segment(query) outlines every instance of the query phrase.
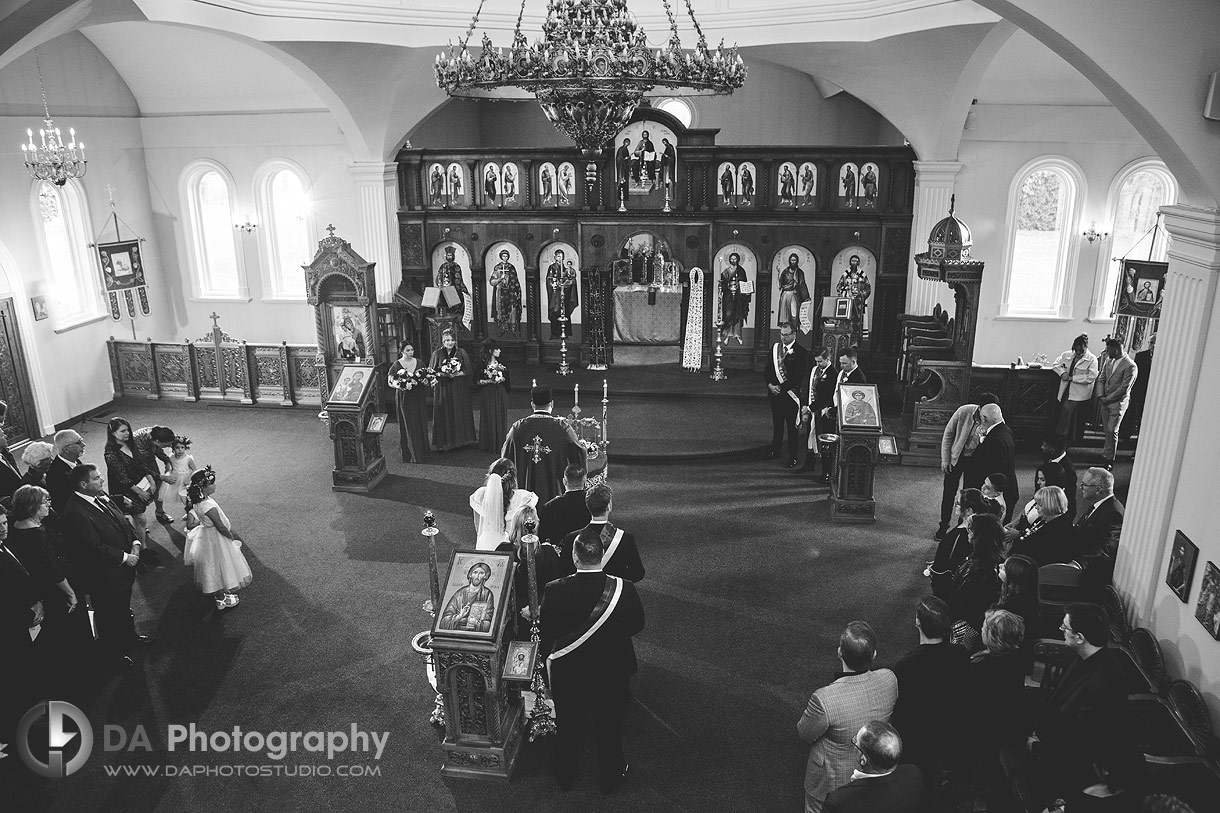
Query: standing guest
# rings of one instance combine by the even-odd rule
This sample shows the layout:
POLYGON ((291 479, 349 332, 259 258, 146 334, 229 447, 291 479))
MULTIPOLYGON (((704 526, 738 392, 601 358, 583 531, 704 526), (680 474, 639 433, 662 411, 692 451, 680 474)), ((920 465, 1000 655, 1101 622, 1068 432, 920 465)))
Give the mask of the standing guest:
POLYGON ((1028 556, 1040 567, 1050 564, 1071 562, 1079 556, 1079 549, 1072 526, 1070 517, 1066 512, 1067 500, 1061 488, 1049 485, 1035 494, 1036 517, 1027 529, 1012 543, 1009 553, 1028 556))
MULTIPOLYGON (((530 635, 530 600, 527 555, 525 551, 527 541, 526 523, 533 522, 537 530, 538 514, 532 506, 524 506, 513 518, 506 531, 506 539, 495 549, 499 552, 510 552, 516 567, 514 579, 516 601, 520 609, 520 615, 527 623, 517 623, 517 640, 528 640, 530 635)), ((557 548, 549 544, 541 543, 535 533, 533 544, 538 602, 543 600, 547 583, 562 577, 557 548)))
POLYGON ((511 391, 511 386, 508 369, 499 360, 502 349, 494 339, 488 338, 483 341, 481 351, 481 367, 476 379, 480 394, 479 448, 484 451, 496 452, 499 448, 508 428, 507 415, 507 393, 511 391))
POLYGON ((153 638, 136 634, 131 606, 131 594, 142 543, 124 516, 106 494, 106 483, 95 465, 80 464, 72 472, 74 491, 65 509, 62 522, 64 540, 68 546, 75 570, 82 576, 81 588, 89 594, 94 611, 99 645, 109 665, 129 669, 133 664, 130 652, 134 644, 152 644, 153 638))
POLYGON ((984 497, 979 489, 963 489, 959 501, 959 524, 954 528, 939 542, 933 560, 925 571, 925 575, 929 577, 931 590, 935 596, 947 600, 951 593, 957 571, 969 558, 971 546, 969 536, 971 518, 976 514, 991 514, 999 517, 1001 511, 998 502, 984 497))
POLYGON ((183 435, 175 438, 170 457, 171 469, 165 473, 173 476, 173 481, 162 483, 160 496, 162 504, 168 502, 174 506, 175 511, 184 508, 190 479, 197 467, 194 458, 189 452, 192 441, 187 437, 183 435))
POLYGON ((426 387, 413 379, 420 366, 413 343, 404 341, 400 347, 400 355, 391 366, 387 378, 390 387, 394 389, 402 458, 403 462, 421 463, 427 447, 426 387))
POLYGON ((772 459, 780 455, 785 432, 788 436, 787 451, 788 467, 796 467, 798 436, 797 419, 807 367, 808 351, 795 342, 795 328, 787 322, 780 325, 780 341, 773 345, 765 376, 773 425, 771 448, 767 458, 772 459))
POLYGON ((850 782, 856 764, 854 738, 860 727, 873 720, 889 721, 899 693, 897 679, 890 669, 871 670, 876 653, 876 635, 867 622, 855 621, 849 624, 840 637, 837 653, 841 670, 832 682, 813 693, 797 725, 798 737, 812 744, 805 774, 806 813, 821 813, 827 795, 850 782))
POLYGON ((567 466, 573 464, 586 465, 586 451, 578 439, 574 430, 565 420, 552 416, 553 396, 549 386, 536 386, 531 389, 532 414, 515 422, 508 432, 500 456, 513 460, 521 477, 524 487, 538 495, 539 502, 544 504, 564 490, 563 475, 567 466))
POLYGON ((573 573, 576 565, 572 553, 579 537, 600 536, 604 553, 602 567, 605 573, 638 583, 644 576, 645 572, 634 536, 609 522, 609 516, 613 509, 613 493, 611 487, 603 482, 593 486, 586 491, 585 502, 591 517, 589 524, 579 531, 568 534, 560 548, 560 565, 565 576, 573 573))
POLYGON ((965 404, 957 408, 947 424, 942 436, 941 451, 941 467, 944 477, 941 506, 940 524, 934 538, 942 540, 949 529, 954 499, 958 492, 958 488, 969 461, 980 443, 981 406, 998 403, 998 398, 992 393, 983 393, 979 399, 979 404, 965 404))
POLYGON ((442 347, 433 352, 429 366, 437 371, 438 379, 435 390, 433 437, 433 447, 438 451, 445 451, 476 443, 472 401, 470 391, 470 379, 472 367, 468 354, 458 346, 452 330, 445 329, 442 333, 442 347))
MULTIPOLYGON (((971 550, 969 558, 959 569, 955 577, 952 591, 947 601, 955 624, 966 623, 976 635, 981 629, 985 613, 999 598, 1001 585, 997 570, 1003 538, 1002 527, 997 517, 986 514, 976 514, 970 521, 970 538, 971 550)), ((974 637, 967 632, 967 638, 974 637)))
POLYGON ((1142 424, 1142 418, 1153 360, 1156 338, 1155 334, 1149 338, 1145 349, 1135 354, 1134 359, 1137 370, 1134 382, 1131 389, 1130 402, 1126 422, 1128 426, 1123 431, 1123 436, 1128 437, 1137 432, 1142 424))
POLYGON ((969 655, 963 647, 952 644, 949 640, 952 618, 948 604, 934 596, 924 596, 917 608, 915 622, 920 645, 892 667, 898 682, 898 697, 891 721, 904 738, 903 761, 918 766, 929 789, 938 788, 942 765, 960 734, 969 655))
POLYGON ((62 514, 69 498, 75 490, 71 480, 71 472, 78 464, 87 444, 79 433, 70 429, 65 429, 55 433, 54 442, 57 456, 53 461, 46 475, 47 489, 50 493, 53 511, 57 516, 62 514))
POLYGON ((574 463, 567 466, 564 472, 564 481, 565 491, 539 507, 539 525, 538 534, 543 541, 553 545, 558 550, 569 534, 585 527, 592 518, 585 501, 587 485, 587 472, 583 465, 574 463))
POLYGON ((1071 350, 1063 352, 1052 365, 1052 369, 1061 378, 1057 398, 1059 405, 1059 414, 1056 425, 1056 431, 1067 439, 1069 446, 1077 438, 1079 430, 1078 424, 1081 405, 1088 403, 1093 394, 1093 387, 1099 373, 1097 357, 1088 350, 1089 336, 1081 333, 1074 341, 1071 350))
POLYGON ((42 441, 32 441, 23 449, 22 460, 28 467, 26 472, 22 479, 22 484, 37 486, 45 490, 47 486, 46 476, 55 458, 55 450, 52 444, 42 441))
POLYGON ((145 543, 148 534, 145 512, 151 502, 159 480, 155 471, 148 470, 132 441, 131 423, 122 418, 113 418, 108 423, 107 440, 104 453, 111 496, 129 518, 138 540, 145 543))
POLYGON ((1080 492, 1085 504, 1082 510, 1082 515, 1075 525, 1075 548, 1079 554, 1081 563, 1085 570, 1084 580, 1085 586, 1096 592, 1111 582, 1115 560, 1117 555, 1126 507, 1114 494, 1114 475, 1105 468, 1092 467, 1085 472, 1080 481, 1080 492))
POLYGON ((537 495, 528 490, 518 488, 517 471, 512 459, 500 458, 489 467, 484 484, 473 493, 469 500, 473 513, 477 550, 494 551, 505 539, 507 529, 516 515, 525 507, 536 509, 538 502, 537 495))
POLYGON ((252 581, 252 571, 240 550, 243 540, 233 530, 228 518, 213 497, 216 491, 216 476, 210 465, 193 473, 187 489, 188 531, 182 563, 194 567, 194 580, 199 589, 214 600, 217 610, 225 610, 237 606, 240 600, 233 592, 246 586, 252 581))
POLYGON ((825 813, 914 813, 921 809, 925 795, 931 797, 933 792, 926 790, 925 780, 913 764, 898 764, 900 756, 905 756, 903 741, 895 727, 881 721, 870 721, 860 728, 852 743, 859 753, 858 766, 853 772, 849 783, 828 795, 824 807, 825 813))
POLYGON ((1125 413, 1129 405, 1132 386, 1138 374, 1136 363, 1127 355, 1121 341, 1108 337, 1105 341, 1106 358, 1096 381, 1095 389, 1101 411, 1105 436, 1102 455, 1105 468, 1112 468, 1115 459, 1120 428, 1125 413))
POLYGON ((1028 661, 1024 653, 1026 643, 1033 643, 1021 616, 1003 609, 988 611, 982 627, 982 641, 984 649, 972 656, 967 673, 967 690, 962 696, 974 722, 965 734, 965 740, 971 744, 963 756, 986 772, 992 772, 1001 746, 1019 742, 1022 732, 1021 725, 1025 704, 1023 697, 1028 661))
POLYGON ((822 457, 822 469, 821 478, 822 482, 829 482, 831 477, 826 456, 822 455, 817 438, 822 434, 833 431, 829 416, 834 407, 835 374, 831 367, 831 351, 824 347, 817 347, 814 352, 814 363, 809 375, 808 386, 804 393, 804 404, 801 408, 802 418, 810 420, 806 459, 801 472, 815 472, 815 459, 822 457))
POLYGON ((1033 643, 1039 637, 1040 621, 1039 598, 1039 572, 1037 563, 1029 557, 1018 554, 1008 556, 998 570, 1001 586, 999 600, 992 606, 992 610, 1005 610, 1017 616, 1022 620, 1025 636, 1022 648, 1026 659, 1026 672, 1033 666, 1033 643))
POLYGON ((135 430, 132 434, 132 443, 146 470, 155 476, 156 486, 153 490, 156 506, 156 518, 158 522, 169 524, 172 520, 163 509, 160 498, 160 483, 169 482, 167 470, 173 468, 165 451, 171 448, 176 436, 172 429, 161 426, 152 426, 135 430))
POLYGON ((5 690, 0 693, 0 737, 7 742, 15 741, 17 724, 37 696, 35 689, 38 682, 37 671, 30 667, 35 661, 35 648, 29 632, 44 621, 44 609, 41 586, 34 576, 7 544, 8 528, 7 510, 0 503, 0 651, 5 652, 5 690))
POLYGON ((1067 441, 1064 435, 1057 433, 1050 433, 1043 438, 1040 449, 1044 462, 1057 464, 1063 469, 1063 481, 1048 482, 1044 485, 1058 485, 1063 488, 1068 498, 1069 506, 1068 512, 1074 519, 1077 512, 1078 480, 1076 466, 1067 453, 1067 441))
POLYGON ((554 581, 547 586, 540 612, 541 642, 547 661, 557 726, 554 770, 560 789, 568 790, 574 787, 586 718, 592 715, 602 794, 612 793, 625 780, 629 767, 622 748, 622 728, 629 695, 629 677, 638 670, 632 637, 645 627, 644 609, 632 582, 603 573, 601 566, 604 554, 599 535, 580 536, 575 545, 577 573, 554 581))
POLYGON ((1007 477, 1007 490, 1004 495, 1007 506, 1004 513, 1004 522, 1010 521, 1013 510, 1019 498, 1015 467, 1015 441, 1011 428, 1005 423, 1002 411, 998 404, 988 404, 980 407, 980 442, 974 454, 970 457, 964 472, 965 485, 969 488, 980 488, 988 475, 998 472, 1007 477))
POLYGON ((841 407, 839 394, 841 386, 848 384, 863 384, 867 382, 863 369, 858 365, 858 351, 856 347, 847 347, 839 354, 839 372, 836 378, 832 397, 833 401, 833 408, 829 416, 832 423, 837 420, 839 407, 841 407))

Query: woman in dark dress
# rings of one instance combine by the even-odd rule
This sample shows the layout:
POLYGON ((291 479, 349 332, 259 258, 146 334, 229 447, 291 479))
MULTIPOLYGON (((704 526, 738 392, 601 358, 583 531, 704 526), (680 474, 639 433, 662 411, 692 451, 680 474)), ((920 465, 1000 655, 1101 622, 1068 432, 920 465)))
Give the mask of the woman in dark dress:
POLYGON ((1038 491, 1035 495, 1037 518, 1013 543, 1009 552, 1027 556, 1041 567, 1049 564, 1071 562, 1076 556, 1075 536, 1071 516, 1067 513, 1067 500, 1062 488, 1050 485, 1038 491))
POLYGON ((967 675, 968 698, 965 707, 970 709, 975 723, 966 734, 970 743, 969 762, 983 770, 993 770, 998 763, 999 749, 1008 742, 1018 742, 1023 732, 1025 663, 1022 646, 1026 636, 1024 623, 1019 616, 1006 610, 992 610, 987 612, 982 631, 983 650, 973 656, 967 675))
MULTIPOLYGON (((1048 461, 1041 464, 1036 470, 1033 493, 1035 494, 1043 488, 1053 485, 1065 489, 1066 497, 1067 481, 1066 473, 1061 465, 1052 461, 1048 461)), ((1035 498, 1032 498, 1023 506, 1015 506, 1013 520, 1006 526, 1005 535, 1010 542, 1026 531, 1037 518, 1035 498)))
MULTIPOLYGON (((533 506, 525 506, 513 516, 506 533, 507 539, 495 549, 499 552, 511 552, 517 565, 514 577, 516 604, 520 608, 515 639, 528 640, 530 636, 530 601, 528 567, 524 548, 527 522, 532 522, 536 534, 538 526, 538 514, 533 506)), ((541 604, 546 586, 549 582, 562 576, 557 549, 550 544, 540 543, 536 536, 533 540, 538 603, 541 604)))
POLYGON ((427 387, 417 382, 404 380, 416 373, 421 364, 415 355, 415 347, 409 342, 403 342, 400 348, 400 356, 391 366, 388 373, 388 384, 395 392, 402 461, 418 463, 423 459, 427 444, 426 423, 426 407, 427 387))
POLYGON ((999 597, 1001 584, 997 572, 1003 535, 999 518, 991 514, 977 513, 971 517, 969 538, 971 547, 969 559, 961 565, 954 579, 952 592, 947 600, 954 623, 965 622, 977 633, 981 630, 985 612, 999 597))
POLYGON ((991 609, 1003 609, 1021 618, 1024 625, 1025 635, 1022 651, 1026 658, 1026 671, 1031 670, 1033 663, 1033 644, 1038 637, 1042 637, 1039 633, 1040 620, 1039 609, 1039 575, 1037 563, 1028 557, 1021 555, 1014 555, 1005 559, 998 572, 1002 584, 999 599, 991 609))
POLYGON ((113 418, 108 423, 107 440, 104 451, 107 473, 107 483, 110 494, 124 513, 129 516, 137 539, 143 542, 147 540, 147 523, 144 514, 155 493, 156 484, 159 480, 157 473, 147 471, 131 440, 132 432, 130 423, 122 418, 113 418), (152 485, 151 489, 146 478, 150 478, 152 485))
POLYGON ((442 347, 433 352, 429 366, 437 371, 438 381, 436 386, 433 428, 433 447, 439 452, 477 443, 474 424, 473 405, 470 390, 472 367, 468 354, 457 346, 456 338, 450 329, 442 332, 442 347))
POLYGON ((930 578, 932 593, 946 602, 953 590, 954 578, 962 564, 966 562, 970 555, 969 529, 971 517, 976 513, 986 513, 997 514, 1000 510, 998 502, 984 497, 979 489, 963 489, 959 495, 959 524, 948 532, 938 544, 934 559, 924 573, 930 578))
POLYGON ((480 407, 479 448, 484 451, 498 452, 502 447, 508 430, 507 413, 507 393, 511 391, 511 384, 508 370, 499 360, 502 350, 494 339, 489 338, 482 341, 481 364, 477 382, 480 393, 480 407))

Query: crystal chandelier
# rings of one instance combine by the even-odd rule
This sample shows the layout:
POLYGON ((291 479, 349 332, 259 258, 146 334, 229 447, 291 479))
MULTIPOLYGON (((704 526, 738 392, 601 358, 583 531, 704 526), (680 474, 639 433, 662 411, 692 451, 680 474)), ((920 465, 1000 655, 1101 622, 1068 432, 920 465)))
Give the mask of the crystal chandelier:
POLYGON ((711 52, 689 1, 684 2, 699 39, 694 50, 684 51, 669 0, 662 0, 670 25, 670 38, 664 48, 650 49, 645 33, 628 10, 625 0, 549 0, 541 38, 530 45, 520 28, 526 2, 522 2, 509 50, 497 49, 484 32, 481 51, 473 56, 467 45, 480 19, 478 9, 463 39, 436 58, 435 69, 438 85, 452 96, 506 99, 535 97, 552 124, 575 141, 588 157, 596 154, 629 120, 643 96, 657 86, 677 95, 727 94, 742 86, 747 71, 736 47, 726 50, 723 43, 711 52))
POLYGON ((23 143, 21 147, 27 172, 35 179, 50 181, 60 187, 64 186, 69 178, 79 178, 85 176, 87 162, 84 157, 84 144, 76 142, 74 129, 70 128, 70 143, 64 143, 59 128, 55 127, 49 113, 37 50, 35 50, 35 60, 45 115, 44 120, 45 127, 40 129, 41 146, 35 144, 32 129, 27 129, 28 144, 23 143))

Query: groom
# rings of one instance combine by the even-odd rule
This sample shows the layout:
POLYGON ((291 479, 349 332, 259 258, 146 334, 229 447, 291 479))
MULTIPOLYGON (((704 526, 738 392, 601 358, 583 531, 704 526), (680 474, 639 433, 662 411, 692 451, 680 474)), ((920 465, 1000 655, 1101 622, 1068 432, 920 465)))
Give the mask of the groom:
POLYGON ((789 469, 797 465, 798 430, 797 423, 802 390, 808 370, 808 351, 795 342, 795 332, 791 323, 786 322, 780 326, 780 341, 773 345, 769 362, 766 368, 766 380, 773 423, 773 433, 770 451, 766 459, 774 459, 780 454, 785 432, 787 432, 787 459, 789 469))

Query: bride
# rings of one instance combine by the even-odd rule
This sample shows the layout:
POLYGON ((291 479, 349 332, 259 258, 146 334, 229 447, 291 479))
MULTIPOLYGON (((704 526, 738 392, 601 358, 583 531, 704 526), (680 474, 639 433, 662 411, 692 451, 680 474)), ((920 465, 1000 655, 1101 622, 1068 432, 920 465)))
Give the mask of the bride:
POLYGON ((537 508, 538 496, 530 491, 517 488, 517 476, 514 462, 506 457, 493 462, 488 471, 486 482, 471 495, 470 500, 477 540, 476 550, 494 551, 506 538, 506 530, 515 516, 524 507, 537 508))

